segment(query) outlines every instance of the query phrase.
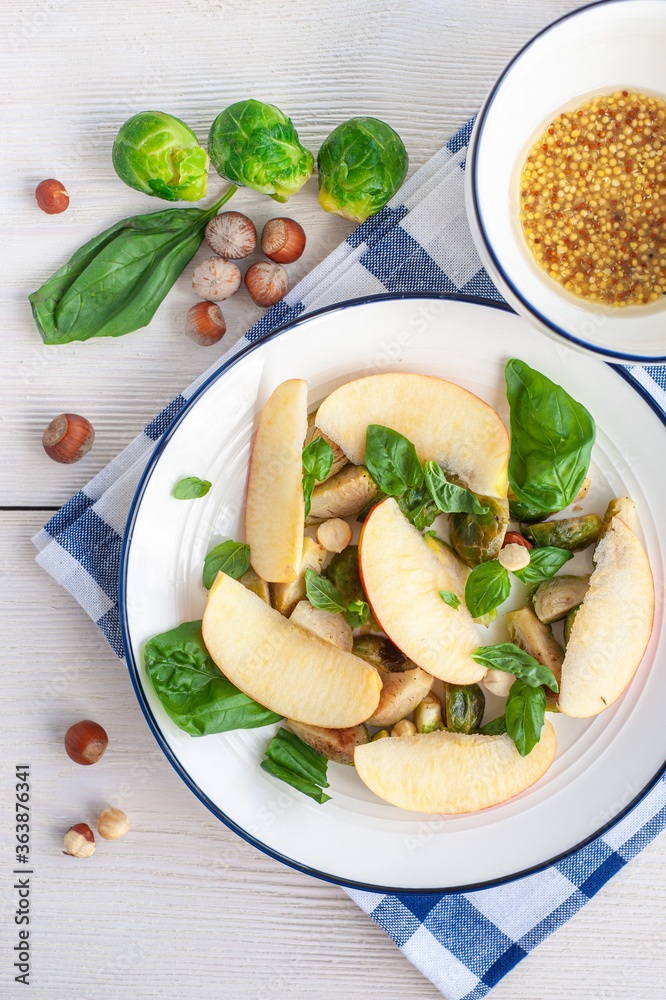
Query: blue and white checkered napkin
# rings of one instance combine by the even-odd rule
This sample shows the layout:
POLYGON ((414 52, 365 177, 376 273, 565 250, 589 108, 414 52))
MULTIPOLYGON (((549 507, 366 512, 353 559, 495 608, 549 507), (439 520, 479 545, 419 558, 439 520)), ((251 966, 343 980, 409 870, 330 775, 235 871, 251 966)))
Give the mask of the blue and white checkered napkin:
MULTIPOLYGON (((455 292, 502 302, 501 297, 480 264, 466 220, 463 191, 465 158, 472 125, 470 121, 403 186, 398 196, 386 208, 361 226, 202 376, 171 403, 145 429, 143 433, 56 514, 34 540, 39 551, 38 562, 78 600, 103 633, 116 654, 123 658, 118 602, 118 574, 122 534, 139 478, 159 438, 200 384, 230 356, 297 316, 339 301, 377 293, 413 291, 455 292)), ((621 868, 666 827, 666 775, 623 820, 592 843, 547 870, 495 888, 448 895, 388 895, 348 889, 349 895, 390 935, 410 960, 451 1000, 475 1000, 485 995, 518 961, 575 913, 621 868)), ((666 411, 666 366, 634 368, 632 374, 666 411)))

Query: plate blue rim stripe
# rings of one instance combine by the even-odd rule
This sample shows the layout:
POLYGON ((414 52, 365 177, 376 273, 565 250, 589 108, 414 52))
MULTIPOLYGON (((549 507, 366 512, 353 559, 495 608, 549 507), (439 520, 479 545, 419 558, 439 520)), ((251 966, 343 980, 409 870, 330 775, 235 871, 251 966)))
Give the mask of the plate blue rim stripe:
MULTIPOLYGON (((135 659, 129 637, 126 594, 128 560, 134 526, 142 498, 157 461, 177 427, 200 396, 224 374, 261 345, 282 335, 301 323, 325 314, 377 301, 415 299, 434 299, 469 303, 513 313, 513 309, 506 303, 455 293, 404 292, 365 296, 330 305, 295 318, 245 348, 222 365, 201 385, 187 403, 176 415, 157 444, 140 479, 129 513, 121 547, 119 582, 120 627, 127 666, 137 699, 153 735, 169 762, 197 798, 221 821, 243 839, 267 855, 300 872, 340 886, 378 893, 403 896, 446 895, 471 892, 509 883, 544 870, 565 861, 589 845, 622 820, 666 773, 666 762, 635 797, 615 816, 584 840, 566 851, 530 868, 497 879, 455 887, 411 888, 372 885, 364 882, 346 880, 304 865, 274 850, 239 826, 211 801, 188 774, 167 743, 145 697, 139 678, 140 667, 135 659)), ((666 426, 666 415, 623 366, 608 364, 611 368, 636 390, 666 426)), ((614 873, 609 871, 604 881, 614 873)))

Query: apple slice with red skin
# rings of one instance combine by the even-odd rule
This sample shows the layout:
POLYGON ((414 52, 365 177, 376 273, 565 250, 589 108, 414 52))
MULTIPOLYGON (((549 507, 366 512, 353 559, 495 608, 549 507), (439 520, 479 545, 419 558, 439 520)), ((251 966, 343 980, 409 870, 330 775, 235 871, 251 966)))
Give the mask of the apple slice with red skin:
POLYGON ((510 735, 492 736, 437 731, 392 739, 383 739, 354 748, 354 761, 357 773, 368 788, 381 798, 400 808, 428 813, 451 814, 472 812, 499 804, 526 790, 546 772, 555 757, 556 737, 551 723, 547 720, 542 728, 540 740, 527 756, 521 757, 510 735))
POLYGON ((648 559, 639 540, 631 528, 618 517, 612 517, 605 533, 595 548, 595 566, 583 601, 576 613, 563 661, 558 706, 565 715, 581 718, 596 715, 612 705, 627 687, 643 657, 652 631, 654 612, 654 586, 648 559))
POLYGON ((303 488, 302 450, 307 428, 307 381, 292 378, 277 386, 262 410, 253 443, 249 467, 245 516, 245 536, 250 548, 250 562, 257 575, 269 583, 291 583, 297 578, 303 551, 304 503, 303 488))
POLYGON ((359 567, 361 579, 368 601, 381 628, 406 656, 429 674, 445 682, 464 685, 479 682, 486 670, 472 659, 471 653, 482 644, 480 633, 464 602, 460 574, 453 573, 436 553, 429 548, 421 533, 403 516, 394 498, 388 498, 374 507, 365 520, 359 542, 359 567), (441 598, 440 591, 451 591, 460 598, 460 606, 454 610, 441 598))
POLYGON ((345 728, 362 723, 371 716, 379 704, 381 681, 374 666, 294 624, 233 578, 219 573, 210 591, 202 623, 202 633, 205 644, 213 660, 228 679, 242 691, 276 713, 304 724, 329 728, 345 728))
POLYGON ((386 373, 366 377, 344 384, 326 398, 317 411, 317 426, 341 447, 346 456, 356 465, 365 465, 366 430, 369 424, 380 424, 399 432, 414 444, 420 461, 433 460, 462 479, 473 492, 487 496, 506 498, 509 439, 504 423, 491 407, 474 394, 456 384, 440 378, 410 373, 386 373))

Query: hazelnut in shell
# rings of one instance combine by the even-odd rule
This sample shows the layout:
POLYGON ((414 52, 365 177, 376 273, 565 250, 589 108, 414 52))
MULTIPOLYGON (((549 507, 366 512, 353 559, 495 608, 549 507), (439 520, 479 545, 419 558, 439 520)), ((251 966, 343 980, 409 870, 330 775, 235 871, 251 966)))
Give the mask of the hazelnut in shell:
POLYGON ((63 464, 70 464, 78 461, 89 452, 93 444, 95 436, 94 429, 88 420, 81 415, 70 413, 65 413, 59 415, 52 420, 44 431, 42 441, 45 452, 53 460, 63 464))
POLYGON ((108 736, 102 726, 91 720, 83 720, 70 726, 65 735, 65 748, 69 758, 81 765, 90 765, 96 763, 104 753, 108 745, 108 736))
POLYGON ((71 827, 64 836, 63 841, 65 848, 65 853, 75 857, 89 857, 95 852, 95 840, 94 835, 89 825, 84 823, 79 823, 71 827))
POLYGON ((100 835, 105 839, 110 840, 114 840, 121 837, 130 830, 130 826, 126 814, 121 810, 109 807, 104 809, 100 815, 97 822, 97 828, 100 835))
POLYGON ((186 317, 185 334, 201 346, 211 346, 221 340, 226 331, 226 324, 222 312, 216 303, 209 301, 201 301, 190 308, 186 317))
POLYGON ((299 259, 305 249, 306 239, 304 230, 296 221, 289 218, 280 217, 269 220, 264 227, 262 234, 261 243, 262 252, 270 259, 278 263, 285 264, 291 263, 299 259))
POLYGON ((39 184, 35 191, 35 197, 39 208, 47 214, 61 214, 69 207, 69 196, 63 184, 55 179, 46 179, 39 184))
POLYGON ((270 261, 258 261, 250 266, 245 275, 245 283, 250 296, 257 305, 266 308, 273 306, 283 298, 289 289, 289 280, 285 268, 280 264, 270 261))
POLYGON ((222 301, 235 294, 241 283, 241 273, 238 267, 232 262, 224 258, 216 257, 210 257, 198 265, 194 270, 192 280, 192 286, 195 293, 202 299, 210 301, 222 301))
POLYGON ((205 240, 213 252, 224 258, 233 260, 245 258, 255 250, 257 241, 257 235, 255 226, 251 219, 241 213, 233 211, 227 211, 216 216, 207 224, 205 232, 205 240))

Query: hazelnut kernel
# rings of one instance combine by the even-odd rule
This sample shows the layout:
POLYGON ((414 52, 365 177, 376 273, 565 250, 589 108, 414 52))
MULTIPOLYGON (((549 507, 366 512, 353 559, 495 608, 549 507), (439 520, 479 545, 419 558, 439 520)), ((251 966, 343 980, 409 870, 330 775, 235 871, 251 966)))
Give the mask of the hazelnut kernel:
POLYGON ((89 857, 95 852, 95 840, 94 835, 89 825, 84 823, 79 823, 71 827, 64 836, 63 842, 66 849, 63 853, 76 857, 89 857))
POLYGON ((83 720, 70 726, 65 735, 65 749, 70 759, 81 765, 90 765, 96 763, 104 753, 108 745, 108 736, 102 726, 91 720, 83 720))
POLYGON ((410 736, 416 734, 416 727, 413 722, 403 719, 396 723, 392 729, 391 736, 398 737, 410 736))
POLYGON ((289 281, 285 268, 280 264, 269 261, 258 261, 249 268, 245 275, 245 283, 251 297, 256 304, 266 308, 274 305, 281 300, 288 291, 289 281))
POLYGON ((53 179, 48 179, 40 182, 35 191, 35 197, 39 208, 47 214, 61 214, 69 207, 69 196, 63 184, 57 180, 53 179))
POLYGON ((293 219, 280 217, 268 221, 264 227, 261 240, 261 247, 264 254, 270 259, 278 263, 287 264, 296 261, 302 254, 305 248, 306 238, 303 228, 293 219))
POLYGON ((99 833, 104 839, 111 840, 117 839, 121 837, 131 829, 125 813, 121 810, 109 807, 104 809, 100 815, 97 822, 97 828, 99 833))
POLYGON ((501 548, 498 557, 498 562, 508 571, 515 572, 524 568, 530 563, 530 555, 528 550, 522 545, 515 543, 511 543, 501 548))
POLYGON ((216 257, 211 257, 200 263, 194 270, 192 280, 192 288, 200 298, 211 301, 219 301, 227 299, 237 291, 241 282, 241 273, 238 267, 232 262, 224 258, 216 257))
POLYGON ((331 518, 321 523, 317 529, 316 536, 318 541, 327 551, 337 553, 342 552, 351 542, 353 534, 352 529, 348 522, 341 518, 331 518))
POLYGON ((255 226, 251 219, 241 213, 234 211, 227 211, 216 216, 207 224, 205 232, 205 239, 211 249, 217 254, 222 257, 233 260, 245 258, 254 251, 257 241, 257 235, 255 226))
POLYGON ((226 324, 222 312, 216 303, 206 300, 196 304, 189 309, 186 317, 185 334, 201 346, 210 346, 220 341, 226 331, 226 324))
POLYGON ((523 546, 530 551, 533 547, 533 545, 525 536, 518 532, 514 532, 506 532, 503 543, 503 547, 512 544, 518 544, 523 546))
POLYGON ((88 420, 81 415, 70 413, 65 413, 59 415, 50 422, 43 434, 42 441, 45 452, 53 460, 66 465, 80 460, 89 452, 93 444, 95 436, 94 429, 88 420))

